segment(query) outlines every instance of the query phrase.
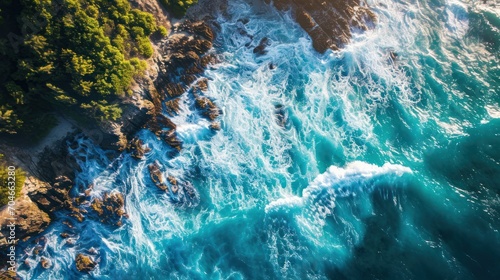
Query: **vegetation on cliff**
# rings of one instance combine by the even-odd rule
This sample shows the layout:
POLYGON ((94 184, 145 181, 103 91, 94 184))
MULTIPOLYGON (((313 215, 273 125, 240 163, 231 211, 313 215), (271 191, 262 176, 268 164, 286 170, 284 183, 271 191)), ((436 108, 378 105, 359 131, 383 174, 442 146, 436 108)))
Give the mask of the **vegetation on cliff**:
POLYGON ((16 167, 15 171, 9 170, 8 165, 4 162, 3 158, 3 154, 0 154, 0 207, 6 205, 12 197, 15 198, 19 197, 26 178, 25 173, 22 169, 16 167), (14 182, 14 190, 11 190, 11 185, 7 182, 14 182), (12 181, 8 178, 14 178, 14 181, 12 181))
POLYGON ((117 98, 127 94, 134 77, 141 75, 146 68, 145 58, 152 57, 153 51, 149 38, 153 31, 165 36, 166 30, 157 26, 154 18, 151 14, 132 8, 127 0, 22 0, 18 1, 0 0, 0 58, 2 62, 0 66, 0 133, 9 134, 33 132, 51 122, 49 112, 60 111, 84 116, 97 121, 118 119, 121 114, 121 109, 116 103, 117 98))
POLYGON ((175 17, 181 17, 185 15, 188 8, 198 2, 198 0, 160 0, 161 3, 169 10, 173 13, 175 17))

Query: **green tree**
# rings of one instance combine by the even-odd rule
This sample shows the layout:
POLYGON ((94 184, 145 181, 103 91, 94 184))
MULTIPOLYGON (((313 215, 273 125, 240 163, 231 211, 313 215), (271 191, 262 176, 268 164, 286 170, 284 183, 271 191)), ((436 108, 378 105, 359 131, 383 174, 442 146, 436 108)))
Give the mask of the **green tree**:
POLYGON ((168 9, 177 17, 181 17, 185 15, 189 7, 197 3, 199 1, 197 0, 160 0, 161 3, 168 9))
POLYGON ((52 0, 21 0, 19 1, 0 1, 0 11, 9 16, 0 22, 0 58, 2 62, 0 70, 0 133, 12 134, 32 128, 37 121, 37 115, 49 111, 65 112, 70 108, 98 121, 117 119, 121 113, 116 100, 128 92, 133 79, 144 72, 147 64, 140 59, 151 57, 154 51, 148 37, 159 28, 151 14, 132 8, 127 0, 58 0, 56 6, 52 0), (13 44, 12 38, 17 39, 13 44))

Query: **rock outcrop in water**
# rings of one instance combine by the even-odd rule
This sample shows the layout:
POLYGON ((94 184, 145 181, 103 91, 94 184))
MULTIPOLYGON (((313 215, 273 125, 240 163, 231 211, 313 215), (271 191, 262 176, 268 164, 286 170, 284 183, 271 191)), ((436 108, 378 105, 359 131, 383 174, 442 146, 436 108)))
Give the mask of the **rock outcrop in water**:
POLYGON ((124 208, 124 199, 122 193, 111 193, 113 194, 104 193, 103 198, 95 198, 92 203, 91 207, 98 215, 102 223, 118 226, 122 226, 122 217, 127 217, 124 208))
POLYGON ((150 177, 153 182, 158 188, 159 189, 163 191, 168 191, 168 188, 164 181, 163 176, 159 165, 155 160, 155 162, 151 164, 148 166, 150 175, 150 177))
POLYGON ((87 273, 95 269, 97 263, 89 256, 81 253, 77 255, 75 261, 76 267, 79 271, 83 272, 87 272, 87 273))
POLYGON ((136 137, 135 137, 128 143, 127 147, 127 151, 130 152, 132 157, 137 159, 142 160, 146 154, 150 152, 150 148, 146 146, 145 146, 143 141, 136 137))
POLYGON ((167 193, 172 203, 179 205, 194 206, 198 204, 198 194, 190 182, 186 181, 181 181, 170 175, 165 178, 163 175, 160 164, 156 161, 148 166, 150 177, 152 181, 158 189, 167 193))
MULTIPOLYGON (((216 58, 211 54, 208 53, 212 46, 212 42, 214 38, 214 34, 211 28, 204 21, 191 21, 187 20, 174 26, 174 33, 164 42, 159 47, 163 55, 162 59, 158 62, 158 76, 154 83, 156 96, 152 99, 155 107, 153 115, 147 126, 150 130, 172 147, 178 151, 182 150, 182 142, 177 138, 176 125, 169 120, 166 116, 162 115, 163 105, 164 105, 169 116, 174 116, 179 113, 181 99, 184 94, 191 91, 198 96, 201 92, 200 88, 206 88, 206 79, 202 79, 201 76, 208 65, 215 62, 216 58)), ((212 102, 210 112, 206 113, 212 121, 219 115, 219 111, 212 102)))
MULTIPOLYGON (((318 52, 323 53, 328 49, 337 50, 341 48, 350 41, 353 32, 361 31, 365 31, 372 28, 377 21, 377 17, 364 0, 312 0, 308 1, 300 0, 273 0, 272 2, 277 9, 282 10, 291 10, 293 16, 297 22, 310 36, 313 42, 313 46, 318 52)), ((266 0, 268 4, 272 0, 266 0)))

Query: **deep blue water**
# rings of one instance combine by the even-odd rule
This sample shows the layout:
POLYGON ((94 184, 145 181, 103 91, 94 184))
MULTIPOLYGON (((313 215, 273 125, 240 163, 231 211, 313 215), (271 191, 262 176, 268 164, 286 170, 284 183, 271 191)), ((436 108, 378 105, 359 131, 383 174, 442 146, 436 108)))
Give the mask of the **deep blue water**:
MULTIPOLYGON (((182 113, 173 118, 185 147, 179 155, 173 157, 170 148, 146 130, 138 134, 153 150, 143 162, 135 160, 125 153, 111 163, 105 153, 82 138, 79 148, 72 152, 81 160, 82 169, 75 182, 80 186, 95 185, 92 196, 100 196, 106 191, 120 191, 125 195, 128 220, 118 230, 91 219, 77 225, 76 246, 58 236, 67 229, 62 220, 53 224, 46 234, 48 241, 44 255, 53 261, 52 269, 21 267, 20 275, 31 279, 273 279, 500 279, 500 8, 491 4, 454 1, 400 1, 374 0, 369 2, 380 19, 374 31, 356 35, 343 51, 321 55, 314 51, 306 34, 288 15, 249 1, 230 1, 227 15, 217 18, 221 28, 213 51, 223 56, 222 62, 205 72, 209 82, 208 96, 222 109, 221 130, 214 135, 205 119, 187 109, 194 104, 187 95, 183 97, 182 113), (199 202, 175 207, 169 194, 161 193, 150 180, 147 165, 157 160, 161 165, 163 173, 191 183, 197 191, 199 202), (75 254, 97 248, 99 265, 90 275, 78 273, 74 264, 75 254), (271 41, 267 54, 257 57, 252 50, 265 35, 271 41), (278 124, 275 106, 282 106, 286 121, 284 127, 278 124), (399 55, 394 63, 389 56, 391 50, 399 55), (238 19, 250 19, 245 26, 238 19), (243 29, 254 38, 241 35, 243 29)), ((27 261, 35 265, 41 256, 31 254, 28 247, 27 261)))

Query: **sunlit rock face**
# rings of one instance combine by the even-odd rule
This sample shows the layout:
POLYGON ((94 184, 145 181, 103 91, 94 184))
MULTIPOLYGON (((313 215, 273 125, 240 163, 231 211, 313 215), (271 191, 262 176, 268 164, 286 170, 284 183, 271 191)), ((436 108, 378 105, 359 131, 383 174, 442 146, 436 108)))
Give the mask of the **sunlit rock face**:
MULTIPOLYGON (((310 36, 313 42, 313 46, 318 52, 323 53, 328 49, 337 50, 341 48, 350 41, 353 32, 362 32, 372 28, 377 21, 377 17, 363 0, 275 0, 271 2, 277 9, 285 11, 290 9, 293 17, 310 36)), ((266 0, 267 3, 272 1, 266 0)))

